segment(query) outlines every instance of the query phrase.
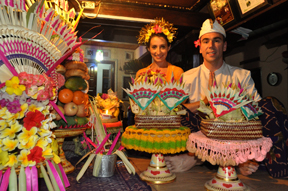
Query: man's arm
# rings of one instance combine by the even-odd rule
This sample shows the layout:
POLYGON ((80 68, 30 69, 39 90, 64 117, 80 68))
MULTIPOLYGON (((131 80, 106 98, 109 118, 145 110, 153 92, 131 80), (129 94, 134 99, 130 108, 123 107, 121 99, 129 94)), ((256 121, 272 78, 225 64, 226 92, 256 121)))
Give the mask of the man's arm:
MULTIPOLYGON (((200 107, 200 101, 197 101, 192 103, 188 103, 182 104, 193 113, 196 113, 198 108, 200 107)), ((207 97, 205 97, 204 100, 203 100, 206 105, 210 104, 209 103, 207 97)))

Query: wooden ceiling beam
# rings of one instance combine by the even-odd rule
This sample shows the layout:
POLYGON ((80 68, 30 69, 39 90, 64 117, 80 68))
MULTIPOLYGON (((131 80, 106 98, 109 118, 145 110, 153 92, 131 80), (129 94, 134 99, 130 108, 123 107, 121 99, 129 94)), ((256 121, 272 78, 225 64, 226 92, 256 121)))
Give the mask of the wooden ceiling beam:
MULTIPOLYGON (((147 19, 155 19, 156 17, 161 18, 161 17, 177 26, 183 26, 190 27, 198 29, 200 29, 201 26, 203 22, 206 19, 210 17, 209 14, 203 13, 198 13, 187 11, 179 11, 163 9, 155 8, 153 7, 139 6, 117 3, 108 3, 102 2, 100 7, 99 14, 103 15, 107 15, 127 17, 147 19)), ((85 13, 90 13, 96 14, 98 10, 98 6, 93 10, 84 10, 85 13)))

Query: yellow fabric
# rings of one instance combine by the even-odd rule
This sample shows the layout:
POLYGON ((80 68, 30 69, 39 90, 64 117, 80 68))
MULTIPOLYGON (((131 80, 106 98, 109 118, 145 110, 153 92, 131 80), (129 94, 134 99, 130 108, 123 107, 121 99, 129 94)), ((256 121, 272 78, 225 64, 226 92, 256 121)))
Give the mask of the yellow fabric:
MULTIPOLYGON (((183 69, 177 66, 175 66, 170 63, 168 63, 168 66, 166 76, 166 81, 169 82, 171 78, 172 74, 172 72, 173 72, 175 80, 179 80, 182 74, 183 73, 184 73, 183 69)), ((142 73, 144 73, 148 71, 150 68, 151 70, 152 65, 151 63, 148 67, 138 70, 138 72, 136 74, 136 78, 142 73)))

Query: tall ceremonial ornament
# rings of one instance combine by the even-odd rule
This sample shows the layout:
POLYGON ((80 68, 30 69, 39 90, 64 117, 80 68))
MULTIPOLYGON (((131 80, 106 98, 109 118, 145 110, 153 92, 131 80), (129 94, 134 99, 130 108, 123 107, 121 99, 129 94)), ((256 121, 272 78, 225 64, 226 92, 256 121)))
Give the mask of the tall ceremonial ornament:
MULTIPOLYGON (((75 29, 83 11, 82 9, 76 21, 74 18, 76 13, 72 12, 64 17, 58 14, 62 11, 56 11, 43 0, 38 1, 33 4, 29 1, 27 1, 30 7, 28 11, 24 0, 0 0, 0 89, 0 181, 0 190, 7 190, 9 184, 9 190, 38 190, 38 175, 37 168, 40 169, 49 191, 56 190, 63 190, 70 185, 66 175, 60 163, 60 159, 56 153, 57 145, 51 130, 55 125, 52 121, 52 116, 49 111, 52 105, 60 114, 61 112, 55 104, 57 96, 57 74, 54 69, 77 48, 82 44, 77 39, 75 29), (18 182, 16 171, 19 171, 18 182), (74 21, 69 24, 69 19, 74 21), (49 174, 46 173, 45 165, 49 174)), ((65 8, 63 12, 68 11, 68 1, 60 1, 65 8)))
MULTIPOLYGON (((180 115, 186 115, 186 110, 180 105, 188 96, 188 92, 184 87, 183 76, 176 80, 172 72, 171 79, 166 79, 166 74, 163 74, 158 71, 147 70, 135 78, 130 85, 130 89, 124 89, 129 98, 132 111, 135 115, 135 125, 127 127, 122 136, 121 143, 125 148, 151 153, 152 155, 150 163, 146 170, 139 175, 141 179, 154 184, 161 184, 173 182, 176 178, 175 174, 170 172, 166 165, 163 154, 175 154, 186 150, 186 142, 191 129, 181 126, 181 119, 180 115)), ((138 40, 139 44, 144 44, 148 43, 152 35, 152 34, 163 33, 170 44, 173 40, 176 30, 171 23, 167 22, 163 19, 158 19, 142 28, 138 40)))

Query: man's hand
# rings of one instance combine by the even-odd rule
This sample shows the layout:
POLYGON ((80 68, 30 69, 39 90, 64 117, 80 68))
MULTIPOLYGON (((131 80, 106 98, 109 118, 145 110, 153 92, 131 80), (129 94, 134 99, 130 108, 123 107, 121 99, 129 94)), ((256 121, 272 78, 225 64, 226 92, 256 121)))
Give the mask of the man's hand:
POLYGON ((259 166, 260 165, 256 162, 252 161, 248 161, 244 163, 238 165, 239 170, 242 175, 246 176, 250 175, 254 172, 256 172, 259 166))

